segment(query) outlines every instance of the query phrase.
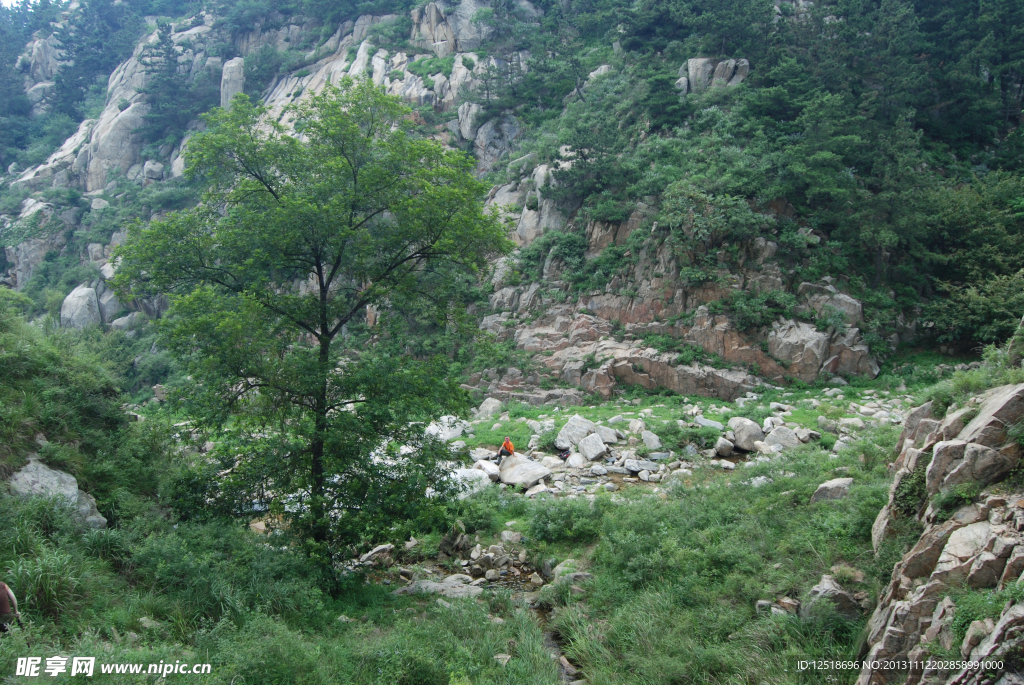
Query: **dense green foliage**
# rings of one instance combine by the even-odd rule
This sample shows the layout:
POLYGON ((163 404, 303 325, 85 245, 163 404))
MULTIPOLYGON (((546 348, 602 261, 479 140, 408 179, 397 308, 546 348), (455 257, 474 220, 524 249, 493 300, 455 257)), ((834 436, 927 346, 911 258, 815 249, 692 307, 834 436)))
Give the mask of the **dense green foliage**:
POLYGON ((926 313, 950 342, 992 341, 1006 336, 1020 314, 1018 299, 1005 297, 1014 285, 990 286, 992 278, 1011 279, 1019 270, 1022 195, 1019 146, 1021 9, 1006 3, 981 6, 960 2, 939 11, 931 3, 889 2, 818 3, 799 12, 799 20, 772 22, 772 11, 793 14, 793 8, 754 1, 716 3, 700 1, 647 2, 625 8, 614 2, 548 7, 540 31, 510 29, 495 44, 531 50, 530 71, 485 105, 497 110, 512 107, 536 128, 525 146, 550 160, 572 161, 571 167, 556 172, 555 195, 590 219, 622 221, 640 199, 660 205, 659 224, 670 227, 680 246, 687 274, 712 271, 725 246, 758 234, 779 242, 783 264, 794 271, 794 282, 845 272, 858 296, 868 301, 868 331, 881 337, 891 331, 895 315, 924 298, 950 297, 926 313), (695 56, 749 58, 753 68, 744 85, 678 97, 672 85, 686 59, 695 56), (614 71, 580 89, 572 71, 585 73, 604 62, 614 71), (987 320, 968 312, 980 304, 987 320), (624 51, 615 53, 610 42, 617 39, 624 51))
POLYGON ((26 324, 18 310, 31 304, 28 298, 6 289, 0 289, 0 363, 5 371, 0 376, 0 474, 7 473, 16 457, 33 448, 39 449, 35 436, 40 435, 54 444, 49 451, 77 460, 80 452, 93 453, 105 444, 107 433, 118 429, 124 421, 116 402, 117 390, 114 379, 97 360, 67 355, 72 341, 48 338, 40 331, 26 324), (68 446, 74 442, 78 447, 61 449, 57 445, 68 446))

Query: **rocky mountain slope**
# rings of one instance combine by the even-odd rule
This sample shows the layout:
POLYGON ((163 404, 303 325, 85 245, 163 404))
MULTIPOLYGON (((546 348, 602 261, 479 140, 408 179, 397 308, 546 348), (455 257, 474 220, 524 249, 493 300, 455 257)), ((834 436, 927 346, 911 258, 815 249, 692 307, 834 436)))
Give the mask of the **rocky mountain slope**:
MULTIPOLYGON (((240 27, 212 8, 173 20, 149 16, 130 55, 105 77, 97 107, 44 160, 23 169, 13 162, 0 180, 1 285, 34 296, 34 317, 47 312, 66 329, 127 331, 137 341, 170 306, 165 296, 123 302, 109 286, 130 221, 151 221, 197 201, 199 188, 184 176, 190 137, 204 126, 199 118, 153 132, 168 79, 185 89, 213 83, 209 105, 227 108, 240 92, 259 99, 285 127, 294 124, 290 107, 347 78, 365 78, 409 104, 416 132, 473 156, 477 175, 492 186, 484 201, 504 218, 517 249, 482 274, 470 311, 497 361, 466 361, 462 383, 477 405, 470 418, 446 417, 426 429, 453 446, 452 478, 511 519, 499 533, 468 498, 480 535, 450 534, 428 553, 413 540, 404 551, 378 539, 350 561, 405 602, 414 591, 475 600, 486 587, 515 589, 533 609, 558 607, 549 617, 567 639, 557 677, 605 672, 605 682, 621 682, 626 636, 644 632, 618 622, 616 640, 591 627, 623 621, 617 602, 658 592, 666 576, 691 573, 659 601, 676 611, 706 585, 718 588, 706 603, 732 612, 707 639, 766 655, 809 625, 833 631, 819 653, 834 656, 857 640, 841 630, 867 620, 857 683, 1020 683, 1024 504, 1018 469, 1024 385, 1002 385, 940 412, 938 399, 913 408, 926 383, 883 364, 903 344, 941 342, 943 355, 966 343, 1000 341, 990 304, 1015 321, 1020 193, 1015 179, 985 165, 1013 167, 1014 128, 993 132, 980 153, 936 144, 927 158, 906 152, 921 135, 897 122, 866 144, 841 126, 837 95, 804 91, 797 113, 794 59, 675 39, 641 54, 637 42, 661 40, 651 28, 617 25, 585 45, 576 26, 557 24, 558 8, 517 0, 509 5, 463 0, 337 20, 274 10, 240 27), (716 496, 730 511, 700 525, 747 539, 797 523, 833 548, 805 563, 804 530, 743 556, 687 527, 716 496), (974 338, 923 314, 940 290, 965 307, 952 319, 975 321, 974 338), (552 66, 541 49, 511 40, 493 12, 507 12, 519 30, 558 37, 547 49, 567 63, 552 66), (779 149, 753 154, 766 120, 800 159, 786 168, 779 149), (610 612, 591 622, 570 600, 602 591, 610 612), (901 214, 914 194, 955 207, 946 214, 901 214), (859 171, 844 146, 883 149, 891 165, 861 157, 859 171), (767 167, 794 181, 784 196, 777 181, 745 191, 767 167), (494 450, 508 434, 520 448, 515 456, 497 459, 494 450), (666 501, 659 515, 687 514, 672 525, 643 519, 666 501), (556 93, 528 85, 539 73, 560 83, 556 93), (564 564, 568 546, 596 575, 564 564), (896 430, 902 430, 887 474, 881 465, 896 430), (885 585, 857 567, 884 564, 885 585), (646 73, 656 61, 671 61, 670 77, 646 73), (927 185, 925 172, 951 178, 949 186, 927 185), (910 538, 894 566, 886 550, 910 538), (878 227, 893 224, 912 236, 895 238, 878 227), (934 270, 927 283, 913 273, 916 263, 934 270), (562 566, 529 555, 561 554, 562 566), (970 250, 956 241, 976 229, 970 250), (735 521, 757 518, 753 533, 735 521), (620 150, 606 140, 618 135, 627 141, 620 150), (629 195, 614 185, 629 176, 629 195)), ((56 32, 84 20, 84 9, 75 2, 25 46, 17 66, 35 121, 53 113, 62 72, 74 66, 56 32)), ((32 459, 10 480, 17 495, 54 494, 72 505, 75 525, 103 529, 107 520, 74 478, 32 459)), ((761 26, 797 43, 803 29, 822 36, 852 18, 816 17, 810 3, 778 2, 761 26)), ((857 118, 898 109, 910 101, 885 99, 899 79, 846 55, 869 84, 857 97, 857 118)), ((179 430, 170 441, 181 459, 207 457, 218 441, 179 430)), ((984 83, 1010 83, 1006 120, 1019 115, 1020 76, 1008 66, 993 77, 985 67, 984 83)), ((136 427, 167 398, 151 378, 147 407, 128 406, 136 427)), ((129 365, 159 370, 162 352, 149 338, 129 365)), ((502 636, 501 667, 511 664, 524 631, 502 636)), ((947 100, 928 105, 929 126, 944 130, 947 100)), ((480 635, 504 625, 485 610, 480 635)), ((772 676, 789 683, 790 664, 777 662, 772 676)), ((275 527, 268 517, 251 523, 259 536, 275 527)), ((866 41, 876 33, 874 24, 850 32, 866 41)), ((670 617, 660 632, 683 641, 670 617)), ((914 42, 917 62, 929 54, 914 42)))
MULTIPOLYGON (((578 404, 586 393, 607 398, 622 383, 733 400, 766 381, 777 383, 790 378, 810 382, 820 376, 878 375, 878 363, 860 335, 863 305, 844 291, 843 278, 812 282, 794 282, 771 235, 747 239, 721 252, 714 280, 691 285, 681 273, 688 261, 668 232, 658 229, 655 211, 642 203, 621 223, 585 219, 578 211, 551 196, 558 164, 536 164, 537 154, 516 157, 517 142, 526 134, 512 111, 485 115, 470 95, 479 95, 494 71, 511 68, 507 58, 473 53, 488 36, 480 24, 467 20, 480 8, 470 0, 454 7, 432 3, 411 12, 411 44, 423 50, 416 55, 375 48, 370 30, 396 22, 397 17, 364 15, 342 24, 321 44, 301 54, 304 66, 274 78, 261 95, 272 116, 287 123, 287 108, 347 76, 368 78, 409 103, 456 115, 433 137, 474 153, 481 174, 500 168, 511 180, 492 189, 486 203, 501 209, 514 228, 513 237, 523 250, 550 232, 579 231, 586 237, 585 256, 593 259, 611 246, 631 246, 631 262, 600 291, 571 292, 561 273, 567 269, 555 245, 541 257, 544 266, 533 282, 522 282, 517 254, 495 265, 488 311, 481 311, 481 328, 534 357, 534 370, 509 369, 499 376, 493 368, 469 379, 469 386, 489 396, 539 403, 578 404), (732 315, 708 308, 737 294, 753 296, 770 292, 793 293, 800 320, 781 316, 770 324, 740 329, 732 315), (668 336, 714 357, 719 363, 681 362, 677 354, 642 343, 649 336, 668 336), (412 72, 417 63, 450 58, 450 72, 421 76, 412 72)), ((160 33, 154 22, 133 53, 108 79, 105 107, 98 118, 84 120, 73 135, 43 163, 16 174, 9 184, 13 191, 28 192, 18 215, 1 217, 6 226, 34 226, 33 237, 7 247, 7 285, 22 290, 50 251, 67 251, 68 236, 117 208, 125 182, 147 187, 182 177, 189 133, 145 155, 141 128, 152 106, 148 87, 157 64, 147 51, 157 45, 160 33), (85 211, 46 201, 44 191, 76 189, 89 198, 85 211)), ((279 28, 261 28, 229 36, 217 28, 215 16, 205 12, 169 28, 180 74, 193 79, 206 72, 219 76, 221 106, 246 88, 245 65, 267 48, 282 49, 309 43, 324 27, 298 16, 274 19, 279 28), (226 61, 212 54, 214 46, 230 39, 240 56, 226 61)), ((98 278, 79 284, 61 306, 62 325, 130 325, 125 307, 159 316, 161 303, 121 303, 103 285, 116 269, 108 259, 124 234, 117 231, 104 242, 79 245, 81 264, 98 268, 98 278)), ((751 66, 747 61, 693 58, 682 64, 675 92, 730 88, 742 83, 751 66)), ((60 51, 44 41, 34 41, 25 50, 26 88, 33 93, 60 68, 60 51)), ((915 339, 915 323, 909 321, 889 342, 890 346, 915 339)), ((589 74, 583 88, 608 76, 607 64, 589 74)), ((784 202, 768 207, 765 222, 788 211, 784 202)), ((807 231, 805 248, 813 252, 821 237, 807 231)), ((542 14, 525 0, 519 8, 529 18, 542 14)))

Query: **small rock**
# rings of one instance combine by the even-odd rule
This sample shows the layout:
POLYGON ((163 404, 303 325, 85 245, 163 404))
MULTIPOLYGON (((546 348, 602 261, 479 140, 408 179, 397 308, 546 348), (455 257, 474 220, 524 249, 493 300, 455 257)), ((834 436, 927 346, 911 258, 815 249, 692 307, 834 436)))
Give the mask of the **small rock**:
POLYGON ((829 575, 823 575, 819 583, 810 590, 808 601, 801 607, 800 614, 805 617, 811 614, 814 606, 822 601, 830 601, 835 607, 837 612, 848 619, 855 620, 861 616, 863 609, 853 595, 845 590, 829 575))
POLYGON ((656 450, 661 448, 662 444, 660 438, 652 432, 648 430, 644 430, 641 434, 641 438, 649 450, 656 450))
POLYGON ((522 539, 522 533, 517 531, 505 530, 501 532, 500 537, 503 543, 514 544, 519 544, 522 539))
POLYGON ((723 437, 719 437, 715 444, 714 449, 718 456, 724 457, 728 457, 732 455, 734 447, 734 444, 723 437))
POLYGON ((810 499, 811 504, 823 500, 835 500, 842 499, 848 496, 850 487, 853 482, 853 478, 846 477, 842 478, 833 479, 819 485, 815 492, 810 499))
POLYGON ((531 584, 538 587, 544 584, 544 581, 540 574, 535 572, 531 575, 530 580, 531 584))
POLYGON ((500 579, 500 574, 499 570, 495 569, 488 569, 485 574, 486 580, 491 581, 495 581, 500 579))
POLYGON ((511 655, 500 653, 493 656, 493 658, 503 666, 504 666, 512 659, 511 655))
POLYGON ((720 431, 724 429, 724 425, 720 422, 704 418, 702 415, 698 415, 694 420, 698 425, 705 427, 713 428, 720 431))

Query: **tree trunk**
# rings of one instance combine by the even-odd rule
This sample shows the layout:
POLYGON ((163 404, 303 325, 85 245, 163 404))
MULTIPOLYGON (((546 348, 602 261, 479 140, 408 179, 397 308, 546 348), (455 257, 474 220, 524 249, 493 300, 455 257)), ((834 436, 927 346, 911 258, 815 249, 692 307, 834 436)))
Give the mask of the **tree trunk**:
MULTIPOLYGON (((329 335, 326 308, 326 296, 321 296, 321 336, 319 340, 319 358, 320 376, 318 380, 319 385, 314 403, 315 421, 315 432, 310 446, 311 458, 311 514, 313 519, 312 538, 317 543, 327 542, 329 535, 329 523, 325 497, 325 480, 324 451, 328 426, 328 381, 331 339, 329 335)), ((321 287, 321 292, 325 294, 325 289, 321 287)))

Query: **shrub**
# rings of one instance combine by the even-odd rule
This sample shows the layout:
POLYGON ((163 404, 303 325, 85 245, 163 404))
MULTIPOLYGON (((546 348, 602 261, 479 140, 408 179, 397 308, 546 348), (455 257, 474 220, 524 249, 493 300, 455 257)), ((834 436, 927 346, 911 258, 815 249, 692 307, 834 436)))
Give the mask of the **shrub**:
POLYGON ((932 505, 936 511, 936 521, 945 521, 952 517, 961 507, 976 501, 980 492, 980 487, 975 481, 958 485, 950 489, 942 491, 933 498, 932 505))
POLYGON ((733 294, 725 303, 726 308, 732 312, 740 329, 747 330, 769 325, 778 317, 792 318, 797 301, 793 294, 782 291, 769 291, 755 295, 744 290, 733 294))
POLYGON ((601 512, 595 510, 587 500, 579 499, 546 499, 537 504, 529 526, 529 534, 531 538, 543 542, 568 542, 587 543, 597 539, 600 530, 601 512))
POLYGON ((922 459, 917 465, 914 471, 904 476, 894 494, 894 508, 901 515, 907 517, 915 517, 927 497, 926 484, 926 477, 927 465, 922 459))
POLYGON ((405 70, 423 78, 425 83, 429 77, 439 73, 443 74, 446 78, 451 76, 455 57, 454 55, 443 58, 429 58, 417 60, 408 64, 405 70))

